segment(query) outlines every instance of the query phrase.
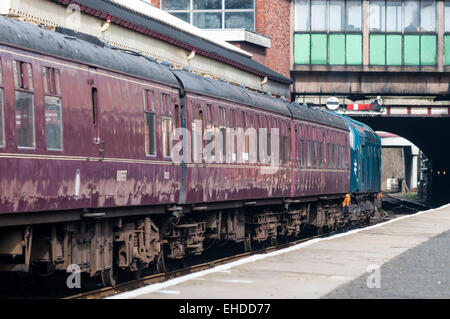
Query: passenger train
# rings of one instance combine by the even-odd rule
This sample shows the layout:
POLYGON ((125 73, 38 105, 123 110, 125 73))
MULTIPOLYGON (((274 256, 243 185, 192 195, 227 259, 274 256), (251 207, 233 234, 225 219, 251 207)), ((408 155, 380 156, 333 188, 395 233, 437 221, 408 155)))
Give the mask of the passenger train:
MULTIPOLYGON (((137 53, 112 48, 98 40, 86 41, 71 35, 66 31, 56 32, 0 16, 0 271, 49 274, 77 265, 82 272, 101 277, 105 285, 114 285, 118 271, 136 273, 153 265, 164 272, 164 260, 182 260, 188 256, 202 254, 207 243, 240 243, 247 251, 255 244, 299 235, 305 226, 315 227, 319 233, 380 217, 381 144, 379 137, 367 126, 349 118, 296 103, 167 66, 137 53), (239 148, 236 135, 221 134, 223 148, 213 154, 216 160, 212 162, 187 149, 205 146, 209 142, 181 135, 173 139, 172 132, 177 128, 203 135, 208 131, 223 132, 252 128, 267 135, 266 155, 279 154, 277 161, 250 160, 251 143, 245 136, 239 148), (184 145, 181 161, 175 161, 173 151, 175 144, 184 145), (279 140, 274 140, 271 132, 278 132, 279 140)), ((263 147, 257 142, 257 155, 263 147)))

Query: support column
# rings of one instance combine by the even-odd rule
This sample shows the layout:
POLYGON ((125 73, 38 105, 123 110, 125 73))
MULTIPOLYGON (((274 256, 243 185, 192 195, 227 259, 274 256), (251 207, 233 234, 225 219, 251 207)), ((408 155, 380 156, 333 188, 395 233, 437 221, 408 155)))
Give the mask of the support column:
POLYGON ((437 30, 437 63, 438 71, 440 72, 444 71, 444 25, 445 21, 444 12, 444 1, 437 1, 437 26, 436 24, 437 30))
POLYGON ((363 43, 363 67, 365 67, 369 65, 369 20, 370 22, 369 15, 369 0, 363 0, 362 3, 362 16, 363 20, 362 21, 363 43))

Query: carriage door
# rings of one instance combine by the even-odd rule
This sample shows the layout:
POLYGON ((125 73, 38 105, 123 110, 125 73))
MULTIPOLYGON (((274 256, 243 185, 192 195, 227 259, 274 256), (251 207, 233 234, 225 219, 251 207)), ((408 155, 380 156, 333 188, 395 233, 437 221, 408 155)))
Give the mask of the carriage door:
MULTIPOLYGON (((96 85, 97 81, 96 76, 92 73, 90 73, 90 77, 89 82, 91 85, 91 106, 92 118, 91 116, 92 122, 92 140, 94 148, 93 156, 102 159, 104 158, 104 142, 101 135, 100 112, 100 94, 99 89, 96 85)), ((97 71, 94 69, 90 68, 90 71, 97 71)))
POLYGON ((101 138, 100 124, 99 107, 99 99, 98 94, 99 96, 98 90, 96 87, 92 87, 92 93, 91 91, 92 99, 92 114, 93 136, 93 144, 95 145, 94 149, 99 153, 94 155, 97 156, 101 158, 102 160, 104 157, 104 142, 101 138))

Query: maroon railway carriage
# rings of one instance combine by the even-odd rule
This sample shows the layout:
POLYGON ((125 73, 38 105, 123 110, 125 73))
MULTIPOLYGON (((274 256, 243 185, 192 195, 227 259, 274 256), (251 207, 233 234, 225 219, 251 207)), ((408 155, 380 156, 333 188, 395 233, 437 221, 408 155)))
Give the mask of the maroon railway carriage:
POLYGON ((349 146, 347 126, 341 119, 303 106, 180 70, 174 70, 134 53, 127 53, 58 33, 0 16, 0 271, 34 271, 46 274, 75 264, 93 276, 101 273, 104 284, 114 284, 116 270, 139 271, 155 263, 163 270, 163 259, 177 259, 202 253, 205 240, 243 242, 249 250, 252 242, 260 242, 280 236, 297 236, 305 224, 333 228, 343 224, 340 205, 349 188, 349 146), (171 137, 172 130, 180 127, 203 134, 207 131, 226 131, 232 128, 278 128, 280 161, 275 164, 276 170, 269 174, 264 170, 274 166, 250 161, 250 139, 243 137, 242 148, 234 146, 227 135, 224 139, 225 148, 214 152, 218 160, 222 152, 231 162, 209 162, 194 152, 191 157, 183 150, 183 162, 173 161, 172 146, 181 141, 189 148, 208 141, 171 137))

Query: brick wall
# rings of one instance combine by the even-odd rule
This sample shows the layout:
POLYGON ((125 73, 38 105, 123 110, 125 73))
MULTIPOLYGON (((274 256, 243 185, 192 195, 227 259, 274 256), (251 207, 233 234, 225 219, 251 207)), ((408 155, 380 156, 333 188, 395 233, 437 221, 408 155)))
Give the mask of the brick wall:
POLYGON ((260 46, 254 45, 250 43, 236 42, 229 42, 232 44, 246 51, 251 53, 253 55, 252 59, 264 65, 266 65, 266 61, 267 49, 260 46))
POLYGON ((265 0, 265 28, 263 34, 271 37, 271 48, 266 50, 266 66, 283 75, 290 79, 290 54, 291 50, 290 45, 290 0, 265 0))
MULTIPOLYGON (((290 54, 291 50, 290 45, 290 0, 255 0, 255 32, 271 37, 271 49, 266 49, 251 45, 237 42, 233 42, 233 44, 253 54, 254 60, 265 65, 290 79, 290 54)), ((148 0, 156 7, 160 7, 161 0, 148 0)))
MULTIPOLYGON (((265 18, 266 14, 265 10, 266 10, 265 4, 266 0, 255 0, 255 32, 263 34, 265 34, 265 18)), ((268 3, 272 0, 267 0, 268 3)))

